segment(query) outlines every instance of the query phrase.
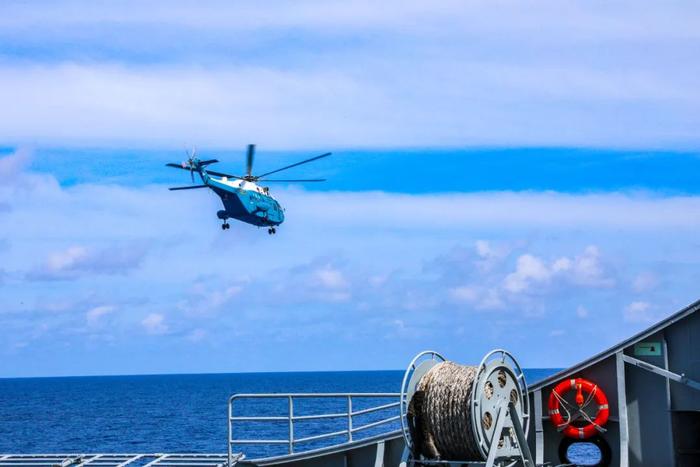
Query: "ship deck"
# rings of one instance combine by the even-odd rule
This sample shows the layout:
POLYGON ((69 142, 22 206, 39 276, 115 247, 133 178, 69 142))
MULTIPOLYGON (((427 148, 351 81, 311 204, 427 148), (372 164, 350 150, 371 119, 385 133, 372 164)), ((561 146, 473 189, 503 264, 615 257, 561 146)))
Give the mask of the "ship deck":
MULTIPOLYGON (((0 467, 81 467, 86 466, 117 467, 222 467, 228 464, 228 454, 216 454, 148 453, 144 454, 126 453, 108 453, 74 454, 67 453, 63 454, 0 454, 0 467)), ((233 460, 237 461, 243 458, 243 454, 235 454, 233 460)))

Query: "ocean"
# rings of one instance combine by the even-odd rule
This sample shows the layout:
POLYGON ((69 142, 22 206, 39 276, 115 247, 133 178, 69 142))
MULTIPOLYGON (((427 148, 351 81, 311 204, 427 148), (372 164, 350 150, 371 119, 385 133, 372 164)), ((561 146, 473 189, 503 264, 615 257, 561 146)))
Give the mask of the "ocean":
MULTIPOLYGON (((338 372, 253 373, 32 378, 0 379, 0 453, 94 453, 98 452, 143 453, 168 452, 204 453, 224 453, 227 449, 227 403, 229 396, 235 393, 328 392, 399 392, 403 371, 354 371, 338 372)), ((286 437, 286 422, 271 427, 269 423, 250 423, 236 430, 236 438, 286 437)), ((258 415, 286 415, 286 401, 282 403, 262 402, 251 408, 258 415)), ((284 446, 249 447, 242 448, 249 458, 283 453, 284 446)), ((549 369, 529 369, 524 372, 529 383, 533 382, 557 371, 549 369)), ((300 407, 298 414, 337 410, 321 401, 322 407, 300 407)), ((319 432, 319 421, 305 427, 299 424, 297 437, 319 432)), ((362 424, 370 422, 384 414, 368 415, 362 424)), ((317 446, 310 443, 305 449, 317 446)))

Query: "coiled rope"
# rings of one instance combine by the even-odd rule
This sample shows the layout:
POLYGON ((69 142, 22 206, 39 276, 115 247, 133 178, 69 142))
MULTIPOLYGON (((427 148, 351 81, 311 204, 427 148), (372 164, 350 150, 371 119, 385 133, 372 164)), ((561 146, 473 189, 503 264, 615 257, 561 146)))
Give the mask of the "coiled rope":
POLYGON ((478 447, 478 441, 471 422, 471 398, 477 371, 476 367, 460 365, 447 361, 436 364, 421 378, 407 409, 407 419, 413 445, 414 455, 421 455, 429 459, 458 460, 474 460, 483 459, 478 447))

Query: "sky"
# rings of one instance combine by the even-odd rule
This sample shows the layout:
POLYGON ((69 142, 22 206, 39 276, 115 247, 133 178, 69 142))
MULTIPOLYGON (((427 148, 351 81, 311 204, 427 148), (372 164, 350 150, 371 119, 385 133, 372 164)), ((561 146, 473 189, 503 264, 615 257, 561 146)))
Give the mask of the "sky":
POLYGON ((0 199, 0 377, 115 374, 402 369, 420 350, 433 349, 458 362, 476 364, 492 347, 510 349, 525 367, 565 367, 617 343, 700 298, 700 132, 700 6, 693 2, 440 2, 187 2, 3 2, 0 6, 0 199), (275 236, 238 222, 223 232, 216 217, 221 201, 210 191, 168 192, 167 187, 189 183, 187 176, 163 165, 184 160, 186 147, 220 160, 216 170, 241 172, 246 143, 258 143, 255 167, 258 173, 330 150, 334 155, 286 174, 329 178, 327 184, 273 186, 272 193, 286 209, 286 220, 275 236))

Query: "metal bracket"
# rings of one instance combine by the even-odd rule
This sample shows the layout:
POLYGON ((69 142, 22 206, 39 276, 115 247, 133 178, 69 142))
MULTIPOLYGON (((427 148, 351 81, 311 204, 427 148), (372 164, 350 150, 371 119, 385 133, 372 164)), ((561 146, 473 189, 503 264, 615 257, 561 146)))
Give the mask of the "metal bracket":
MULTIPOLYGON (((505 428, 508 432, 511 427, 515 433, 517 441, 517 456, 524 467, 535 467, 523 427, 522 428, 516 408, 512 402, 508 402, 507 406, 502 405, 498 414, 494 432, 490 445, 489 453, 485 467, 494 467, 497 458, 508 457, 512 458, 512 448, 507 447, 507 441, 502 448, 499 444, 505 428), (503 456, 503 450, 507 450, 509 455, 503 456)), ((506 438, 510 436, 510 433, 506 433, 506 438)))
POLYGON ((672 381, 683 384, 693 389, 700 391, 700 383, 688 378, 683 374, 678 374, 662 368, 627 355, 622 354, 622 359, 627 363, 666 378, 672 381))
POLYGON ((481 467, 514 466, 518 464, 524 467, 536 467, 532 457, 527 440, 516 409, 512 402, 505 403, 505 400, 500 406, 496 419, 495 427, 491 441, 487 461, 462 461, 413 459, 408 448, 404 449, 400 467, 405 467, 417 465, 434 465, 454 467, 481 467), (514 433, 517 441, 515 446, 509 441, 512 433, 514 433), (503 444, 499 445, 502 437, 506 438, 503 444))

